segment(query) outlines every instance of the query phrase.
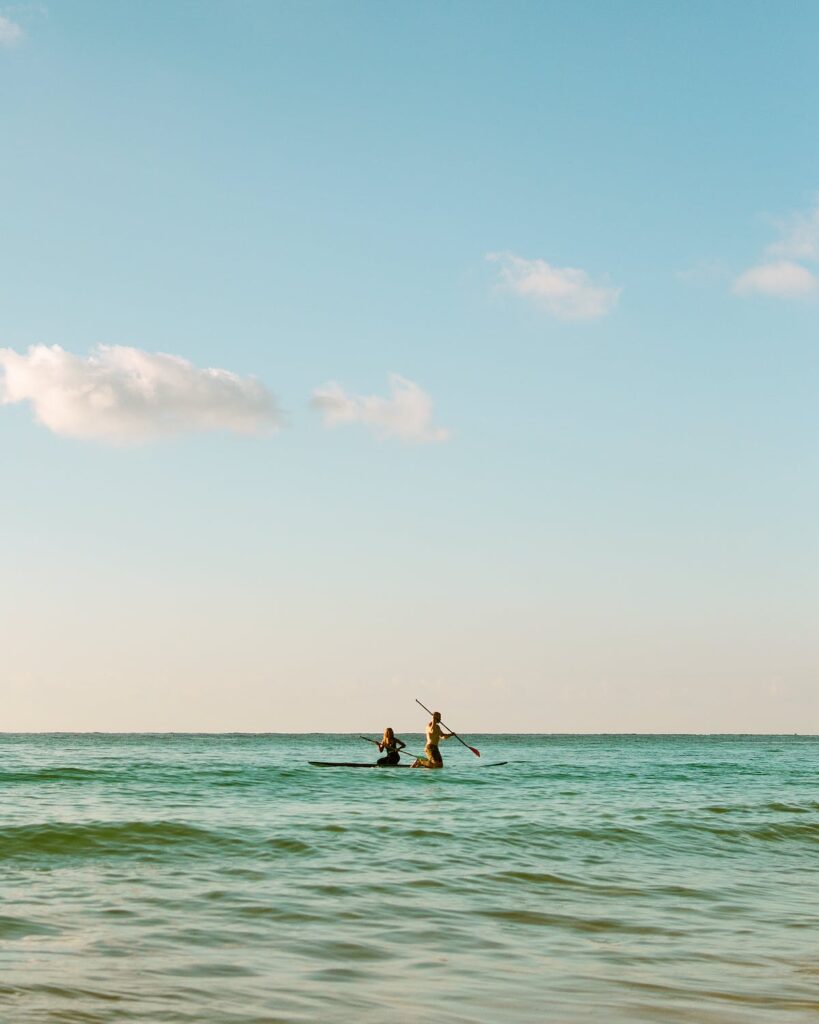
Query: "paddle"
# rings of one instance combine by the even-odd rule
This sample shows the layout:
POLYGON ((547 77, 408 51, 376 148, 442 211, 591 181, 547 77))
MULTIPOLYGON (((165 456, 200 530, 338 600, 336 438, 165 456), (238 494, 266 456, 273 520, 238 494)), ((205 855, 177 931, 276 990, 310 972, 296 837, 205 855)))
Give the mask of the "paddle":
MULTIPOLYGON (((381 743, 377 740, 374 740, 368 737, 360 736, 358 737, 366 741, 374 744, 380 747, 381 743)), ((422 755, 412 754, 411 752, 406 751, 407 757, 411 757, 417 760, 419 759, 424 760, 426 759, 422 755)), ((405 752, 405 748, 402 748, 401 752, 405 752)))
MULTIPOLYGON (((469 745, 465 741, 442 722, 441 723, 443 728, 447 729, 451 736, 456 738, 476 756, 480 757, 480 751, 476 748, 469 745)), ((434 714, 416 698, 416 702, 426 711, 431 715, 434 714)))

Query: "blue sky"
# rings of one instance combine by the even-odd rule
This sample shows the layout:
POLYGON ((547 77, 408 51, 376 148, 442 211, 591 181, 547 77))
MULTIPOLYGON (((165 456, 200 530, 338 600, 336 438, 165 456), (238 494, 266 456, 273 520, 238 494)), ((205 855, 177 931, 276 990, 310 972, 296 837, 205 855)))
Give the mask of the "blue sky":
POLYGON ((2 526, 6 729, 420 729, 413 698, 440 704, 456 728, 552 731, 817 731, 817 658, 817 327, 819 320, 818 11, 814 4, 696 3, 71 3, 0 6, 0 331, 2 526), (134 390, 137 371, 154 381, 149 400, 134 390))

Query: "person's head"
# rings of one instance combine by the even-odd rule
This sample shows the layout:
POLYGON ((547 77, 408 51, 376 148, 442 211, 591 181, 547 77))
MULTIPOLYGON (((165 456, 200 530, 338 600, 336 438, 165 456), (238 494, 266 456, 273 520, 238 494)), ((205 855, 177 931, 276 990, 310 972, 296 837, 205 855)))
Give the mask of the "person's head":
POLYGON ((441 719, 441 714, 438 710, 433 713, 433 722, 435 723, 439 723, 441 719))
POLYGON ((391 741, 394 739, 394 733, 392 727, 387 727, 384 732, 384 740, 391 741))

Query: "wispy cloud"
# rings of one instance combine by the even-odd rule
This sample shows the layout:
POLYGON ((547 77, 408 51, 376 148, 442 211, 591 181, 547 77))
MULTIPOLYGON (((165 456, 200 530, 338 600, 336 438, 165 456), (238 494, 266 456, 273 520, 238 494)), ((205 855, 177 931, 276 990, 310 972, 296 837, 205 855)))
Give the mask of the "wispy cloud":
POLYGON ((819 287, 819 280, 815 271, 806 267, 804 263, 819 263, 819 200, 811 210, 797 213, 788 218, 776 222, 780 235, 778 239, 766 247, 764 259, 738 276, 733 285, 734 292, 741 295, 760 294, 782 298, 801 298, 816 292, 819 287))
POLYGON ((768 253, 773 256, 811 261, 819 261, 819 198, 808 212, 799 212, 787 219, 778 221, 781 238, 768 247, 768 253))
POLYGON ((595 284, 585 270, 568 267, 556 267, 541 259, 528 260, 509 252, 488 253, 486 259, 499 264, 499 280, 501 287, 517 295, 534 301, 551 314, 563 320, 590 320, 602 317, 613 311, 621 292, 620 288, 604 284, 595 284))
POLYGON ((789 260, 781 260, 757 265, 743 272, 734 282, 733 290, 738 294, 743 295, 755 293, 779 297, 798 297, 814 292, 817 288, 817 278, 811 271, 801 265, 789 260))
POLYGON ((734 276, 733 272, 724 264, 714 261, 703 261, 684 270, 677 271, 674 275, 677 280, 696 286, 702 286, 720 282, 731 281, 734 276))
POLYGON ((5 47, 12 47, 21 42, 25 34, 21 26, 9 18, 0 14, 0 46, 5 47))
POLYGON ((392 372, 389 376, 390 397, 349 395, 337 382, 329 382, 313 390, 312 406, 321 413, 325 425, 333 427, 343 424, 357 423, 371 427, 379 437, 396 438, 409 442, 440 442, 449 438, 449 431, 433 426, 433 405, 431 397, 415 383, 392 372))
POLYGON ((181 357, 118 346, 99 346, 87 357, 74 355, 57 346, 35 345, 22 354, 10 349, 0 349, 0 404, 30 402, 36 419, 55 433, 76 438, 93 439, 118 443, 142 441, 190 431, 229 431, 247 435, 274 431, 282 421, 274 398, 260 382, 222 369, 199 369, 181 357))

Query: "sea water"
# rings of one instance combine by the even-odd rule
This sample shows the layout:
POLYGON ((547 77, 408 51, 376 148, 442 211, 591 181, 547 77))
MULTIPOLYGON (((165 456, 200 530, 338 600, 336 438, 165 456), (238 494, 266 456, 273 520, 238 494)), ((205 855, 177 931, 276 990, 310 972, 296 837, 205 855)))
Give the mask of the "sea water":
MULTIPOLYGON (((5 735, 0 741, 0 1020, 14 1024, 42 1022, 240 1024, 268 1022, 624 1022, 815 1022, 819 1017, 819 739, 788 736, 470 736, 482 759, 452 741, 444 747, 445 771, 315 769, 307 760, 367 760, 378 753, 353 735, 5 735)), ((405 736, 409 749, 421 749, 421 737, 405 736)))

